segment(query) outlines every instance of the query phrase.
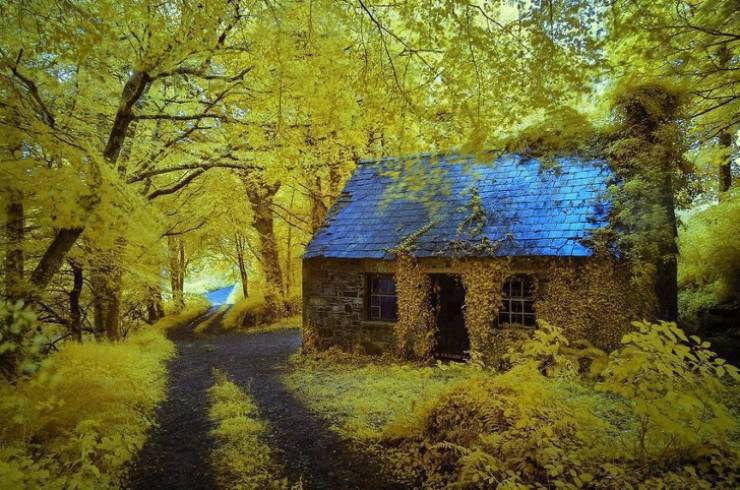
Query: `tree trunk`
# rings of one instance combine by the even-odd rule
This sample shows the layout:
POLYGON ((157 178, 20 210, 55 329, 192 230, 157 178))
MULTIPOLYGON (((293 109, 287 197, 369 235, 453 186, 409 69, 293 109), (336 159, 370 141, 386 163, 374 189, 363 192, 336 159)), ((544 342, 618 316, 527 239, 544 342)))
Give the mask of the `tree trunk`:
POLYGON ((317 175, 310 197, 311 209, 311 228, 312 234, 316 232, 322 224, 327 212, 327 207, 322 198, 322 190, 321 181, 317 175))
POLYGON ((121 285, 122 271, 117 262, 109 259, 96 266, 94 272, 91 276, 95 317, 95 328, 97 334, 104 334, 109 340, 117 340, 120 336, 121 285))
POLYGON ((238 231, 235 235, 235 242, 237 263, 239 268, 241 281, 243 292, 243 298, 249 298, 248 273, 245 257, 245 239, 238 231))
POLYGON ((724 193, 728 192, 730 190, 732 183, 732 171, 731 167, 732 159, 732 137, 731 133, 727 131, 723 131, 719 136, 719 143, 722 148, 727 150, 727 154, 723 162, 721 162, 719 169, 719 188, 720 198, 722 198, 724 193))
MULTIPOLYGON (((127 81, 122 92, 121 99, 103 154, 104 158, 112 165, 115 165, 128 132, 129 126, 134 119, 133 108, 147 89, 151 80, 146 72, 134 71, 127 81)), ((67 254, 84 230, 83 227, 59 229, 36 268, 32 273, 30 281, 38 294, 47 287, 51 279, 59 270, 67 254)), ((97 200, 93 199, 89 206, 94 207, 97 200)))
POLYGON ((329 165, 329 187, 330 199, 332 203, 338 196, 340 192, 339 186, 341 182, 340 166, 337 162, 329 165))
POLYGON ((660 245, 658 261, 656 265, 655 294, 657 302, 657 318, 663 320, 676 321, 678 317, 678 287, 677 282, 678 232, 672 180, 671 174, 666 170, 664 178, 662 193, 662 205, 667 218, 671 239, 660 245))
POLYGON ((73 273, 73 287, 69 294, 70 311, 71 325, 70 323, 73 338, 79 342, 82 342, 82 318, 80 301, 83 285, 83 270, 81 266, 73 260, 68 261, 73 273))
POLYGON ((52 242, 46 250, 41 260, 31 275, 31 283, 35 288, 37 293, 43 291, 48 285, 52 278, 59 270, 63 262, 66 255, 75 243, 83 231, 83 227, 59 229, 52 242))
POLYGON ((147 322, 150 324, 154 324, 164 316, 164 311, 162 305, 162 298, 160 290, 158 286, 157 288, 150 288, 149 293, 149 298, 147 302, 147 322))
POLYGON ((274 231, 274 220, 272 208, 273 199, 280 187, 280 183, 270 184, 265 183, 263 179, 253 179, 245 180, 246 193, 254 216, 254 228, 258 233, 261 241, 260 248, 261 261, 264 271, 267 289, 265 296, 266 300, 274 305, 278 305, 278 296, 283 292, 283 284, 276 239, 274 231))
POLYGON ((184 246, 181 238, 168 236, 168 245, 170 257, 170 281, 172 293, 173 305, 176 312, 184 310, 184 298, 185 256, 184 246))
MULTIPOLYGON (((287 232, 286 243, 285 290, 284 295, 287 299, 290 295, 293 277, 292 260, 292 256, 293 226, 289 223, 287 223, 288 228, 287 232)), ((293 209, 295 197, 295 189, 291 194, 291 199, 289 205, 289 209, 293 209)))
POLYGON ((103 153, 104 158, 113 165, 117 160, 124 142, 129 130, 129 126, 133 120, 133 108, 136 103, 144 93, 148 86, 151 80, 146 72, 134 71, 129 77, 123 89, 119 105, 110 134, 103 153))
POLYGON ((25 226, 24 221, 24 207, 22 194, 16 190, 11 190, 6 207, 6 232, 8 241, 7 245, 5 261, 5 291, 6 297, 9 301, 14 303, 18 300, 23 297, 24 263, 24 257, 23 246, 25 226))

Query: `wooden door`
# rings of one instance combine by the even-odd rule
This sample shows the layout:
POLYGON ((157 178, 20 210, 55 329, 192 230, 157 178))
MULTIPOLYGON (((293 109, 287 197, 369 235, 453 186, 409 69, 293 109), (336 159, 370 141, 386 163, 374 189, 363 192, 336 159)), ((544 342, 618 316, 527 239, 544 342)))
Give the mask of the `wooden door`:
POLYGON ((438 357, 444 358, 461 359, 467 356, 470 348, 470 343, 467 330, 465 326, 463 311, 464 299, 464 290, 459 276, 447 274, 432 274, 432 304, 436 318, 437 330, 437 346, 436 353, 438 357))

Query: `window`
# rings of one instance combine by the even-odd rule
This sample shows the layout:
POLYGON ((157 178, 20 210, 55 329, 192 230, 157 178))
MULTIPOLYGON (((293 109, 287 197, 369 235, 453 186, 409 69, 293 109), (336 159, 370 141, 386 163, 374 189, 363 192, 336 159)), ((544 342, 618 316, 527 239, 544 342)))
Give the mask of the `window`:
POLYGON ((368 319, 378 321, 396 321, 398 312, 397 300, 395 282, 392 274, 368 274, 369 295, 368 300, 368 319))
POLYGON ((500 327, 506 324, 513 325, 518 325, 528 327, 535 327, 534 296, 534 282, 532 277, 527 275, 516 275, 508 278, 504 284, 502 294, 502 303, 499 313, 498 322, 500 327))

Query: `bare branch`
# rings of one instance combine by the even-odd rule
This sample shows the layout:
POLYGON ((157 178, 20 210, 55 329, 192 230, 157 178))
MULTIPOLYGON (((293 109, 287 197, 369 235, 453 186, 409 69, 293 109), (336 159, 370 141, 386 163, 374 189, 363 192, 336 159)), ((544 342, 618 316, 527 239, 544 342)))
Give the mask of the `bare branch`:
POLYGON ((127 181, 127 183, 134 183, 154 176, 173 172, 198 169, 207 170, 213 168, 227 168, 243 170, 252 170, 256 168, 255 166, 248 164, 243 164, 228 162, 216 162, 214 163, 197 163, 183 164, 171 167, 155 169, 143 172, 130 177, 127 181))
POLYGON ((159 189, 150 193, 147 197, 148 200, 152 200, 156 198, 161 196, 175 193, 189 184, 199 176, 205 173, 206 169, 198 169, 187 176, 172 186, 167 188, 159 189))

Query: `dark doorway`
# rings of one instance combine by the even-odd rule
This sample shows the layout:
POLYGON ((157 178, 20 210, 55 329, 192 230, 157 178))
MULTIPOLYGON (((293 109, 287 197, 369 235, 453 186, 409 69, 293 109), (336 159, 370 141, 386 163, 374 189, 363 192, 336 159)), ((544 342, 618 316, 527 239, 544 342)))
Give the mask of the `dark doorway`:
POLYGON ((436 353, 438 357, 456 359, 463 359, 470 348, 470 343, 464 320, 463 309, 465 293, 459 276, 446 274, 431 274, 432 290, 431 300, 436 319, 437 329, 437 346, 436 353))

